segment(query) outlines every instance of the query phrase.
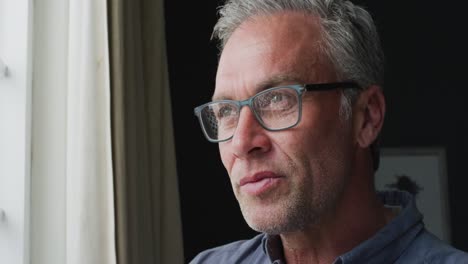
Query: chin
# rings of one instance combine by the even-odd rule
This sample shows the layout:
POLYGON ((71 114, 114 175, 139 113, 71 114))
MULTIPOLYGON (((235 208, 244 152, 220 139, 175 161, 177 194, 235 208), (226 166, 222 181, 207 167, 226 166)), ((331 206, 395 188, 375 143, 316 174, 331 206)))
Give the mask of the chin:
POLYGON ((268 209, 264 208, 257 210, 253 208, 242 210, 242 212, 245 220, 249 227, 258 232, 266 233, 271 235, 275 235, 283 233, 293 232, 299 229, 303 226, 304 219, 294 219, 286 212, 275 210, 268 209))
POLYGON ((267 233, 265 234, 274 235, 279 235, 279 234, 292 232, 300 229, 300 227, 294 223, 289 222, 275 221, 250 221, 246 220, 249 227, 258 232, 267 233))

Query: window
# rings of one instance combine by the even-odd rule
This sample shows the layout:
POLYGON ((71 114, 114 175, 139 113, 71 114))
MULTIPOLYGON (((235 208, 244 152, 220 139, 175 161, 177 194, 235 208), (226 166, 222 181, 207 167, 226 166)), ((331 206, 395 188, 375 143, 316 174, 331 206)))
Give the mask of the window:
POLYGON ((22 0, 10 1, 0 0, 0 59, 8 68, 8 76, 0 75, 0 209, 4 211, 4 220, 0 219, 0 249, 1 263, 13 263, 24 264, 29 263, 29 201, 30 194, 29 190, 30 180, 30 149, 31 105, 30 101, 31 95, 31 74, 29 70, 31 63, 31 43, 29 10, 31 5, 30 0, 22 0))

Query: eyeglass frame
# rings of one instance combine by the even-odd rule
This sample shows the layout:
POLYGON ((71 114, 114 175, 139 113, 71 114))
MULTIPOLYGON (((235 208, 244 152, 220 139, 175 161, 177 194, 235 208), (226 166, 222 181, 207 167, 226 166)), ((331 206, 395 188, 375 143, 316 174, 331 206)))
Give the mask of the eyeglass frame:
POLYGON ((302 116, 302 96, 307 91, 328 91, 336 89, 355 89, 362 90, 361 86, 355 82, 349 81, 351 82, 337 82, 325 83, 303 84, 298 84, 278 86, 269 88, 257 93, 249 98, 244 100, 218 100, 209 102, 194 108, 194 113, 198 118, 204 134, 208 141, 215 143, 225 142, 233 138, 235 133, 235 129, 231 136, 222 140, 215 140, 211 139, 206 130, 202 120, 201 111, 203 108, 214 103, 219 103, 228 102, 237 105, 239 110, 239 115, 236 126, 237 129, 241 111, 243 106, 248 106, 263 129, 270 131, 281 131, 297 126, 301 120, 302 116), (299 115, 297 121, 292 125, 283 128, 273 129, 267 127, 254 109, 252 103, 255 98, 261 95, 280 88, 290 88, 295 90, 298 96, 298 107, 299 115))

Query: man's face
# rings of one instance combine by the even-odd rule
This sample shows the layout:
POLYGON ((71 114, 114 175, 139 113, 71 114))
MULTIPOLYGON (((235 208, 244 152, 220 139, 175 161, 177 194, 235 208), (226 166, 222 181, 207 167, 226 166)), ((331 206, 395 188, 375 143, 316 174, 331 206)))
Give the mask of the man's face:
MULTIPOLYGON (((241 112, 238 126, 232 139, 219 144, 221 159, 229 175, 233 189, 247 223, 255 230, 268 233, 279 233, 290 232, 310 227, 332 214, 338 204, 347 184, 347 176, 351 168, 352 138, 351 125, 339 117, 341 90, 322 92, 306 92, 303 97, 302 118, 298 126, 286 130, 273 132, 263 129, 254 116, 250 108, 244 107, 241 112)), ((217 75, 214 99, 223 99, 244 100, 264 89, 280 85, 329 82, 338 81, 330 63, 321 52, 320 26, 314 18, 291 12, 265 17, 258 16, 240 25, 228 40, 221 56, 217 75)))

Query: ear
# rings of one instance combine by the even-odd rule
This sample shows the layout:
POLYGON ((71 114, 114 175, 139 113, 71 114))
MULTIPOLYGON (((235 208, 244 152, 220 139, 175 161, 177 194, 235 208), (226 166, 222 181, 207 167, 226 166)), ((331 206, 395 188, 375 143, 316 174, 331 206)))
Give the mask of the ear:
POLYGON ((382 129, 386 108, 384 95, 380 87, 374 85, 361 92, 357 102, 357 106, 355 115, 356 129, 357 142, 361 148, 367 148, 374 142, 382 129))

